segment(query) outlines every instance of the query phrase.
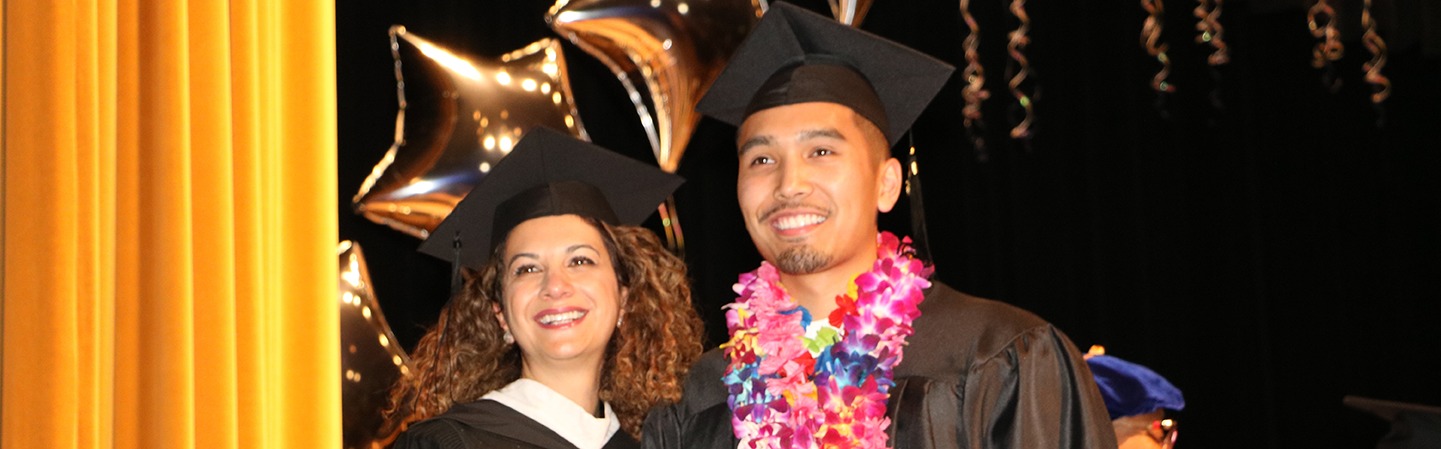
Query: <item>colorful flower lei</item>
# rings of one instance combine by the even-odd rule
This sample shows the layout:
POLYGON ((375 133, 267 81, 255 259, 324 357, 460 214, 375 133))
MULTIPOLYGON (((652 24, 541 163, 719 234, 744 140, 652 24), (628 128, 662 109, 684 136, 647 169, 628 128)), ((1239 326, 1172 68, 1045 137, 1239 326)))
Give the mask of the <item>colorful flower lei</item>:
POLYGON ((806 347, 805 330, 812 320, 807 310, 792 303, 780 283, 777 268, 765 262, 754 272, 742 274, 735 288, 739 300, 727 306, 727 320, 732 338, 725 346, 729 362, 723 381, 727 384, 734 431, 742 448, 885 448, 887 439, 886 403, 894 369, 901 361, 906 338, 914 332, 911 323, 918 316, 931 268, 912 256, 909 238, 902 240, 884 231, 878 235, 878 259, 871 270, 853 280, 847 294, 836 297, 839 308, 828 317, 830 324, 840 329, 839 339, 814 355, 806 347))

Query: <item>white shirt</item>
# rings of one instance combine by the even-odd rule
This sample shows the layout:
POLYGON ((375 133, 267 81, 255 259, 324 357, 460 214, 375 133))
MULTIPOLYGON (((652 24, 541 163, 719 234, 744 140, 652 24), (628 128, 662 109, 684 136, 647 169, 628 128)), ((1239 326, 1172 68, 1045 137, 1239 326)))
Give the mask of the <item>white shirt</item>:
POLYGON ((481 398, 496 401, 511 408, 555 432, 579 449, 600 449, 620 429, 620 425, 608 403, 603 403, 604 418, 597 418, 573 401, 541 383, 530 379, 521 378, 497 390, 488 393, 481 398))

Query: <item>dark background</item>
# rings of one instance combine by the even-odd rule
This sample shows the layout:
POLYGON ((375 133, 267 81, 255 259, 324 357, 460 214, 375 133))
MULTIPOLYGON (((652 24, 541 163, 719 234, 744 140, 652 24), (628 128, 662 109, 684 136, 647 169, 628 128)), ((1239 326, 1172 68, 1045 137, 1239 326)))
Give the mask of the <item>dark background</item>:
MULTIPOLYGON (((1393 81, 1392 96, 1378 108, 1371 105, 1360 65, 1371 57, 1359 39, 1360 1, 1336 2, 1346 54, 1333 68, 1342 85, 1332 93, 1310 62, 1313 39, 1306 24, 1307 1, 1225 1, 1221 21, 1233 61, 1213 71, 1203 62, 1208 49, 1194 43, 1193 2, 1167 1, 1163 41, 1169 44, 1175 93, 1161 100, 1147 83, 1161 66, 1139 44, 1145 12, 1135 0, 1026 2, 1031 21, 1029 57, 1037 96, 1035 135, 1028 143, 1006 137, 1015 102, 1005 87, 1005 35, 1018 24, 1003 1, 972 2, 991 99, 984 103, 986 152, 977 152, 961 125, 961 80, 955 76, 914 127, 931 253, 939 279, 961 290, 1022 306, 1057 324, 1081 349, 1103 343, 1111 354, 1153 367, 1185 392, 1182 447, 1372 447, 1388 426, 1340 403, 1347 393, 1441 406, 1441 378, 1434 370, 1441 352, 1441 84, 1441 4, 1430 0, 1375 0, 1374 10, 1390 57, 1382 72, 1393 81)), ((353 0, 338 2, 340 236, 359 242, 367 255, 376 294, 401 344, 410 349, 437 314, 448 293, 448 266, 414 251, 420 240, 360 218, 349 210, 351 197, 390 144, 397 105, 387 27, 396 23, 456 52, 490 59, 553 33, 544 22, 546 2, 457 0, 416 2, 353 0)), ((677 194, 698 310, 707 321, 710 347, 724 339, 723 306, 736 276, 759 263, 740 222, 734 192, 733 127, 703 119, 679 168, 688 181, 677 194)), ((567 42, 566 55, 579 113, 593 141, 643 161, 655 162, 623 87, 601 63, 567 42)), ((967 32, 954 1, 879 0, 861 27, 963 67, 962 41, 967 32)), ((904 211, 881 218, 884 228, 910 235, 911 219, 904 211)), ((795 2, 828 14, 824 1, 795 2)))

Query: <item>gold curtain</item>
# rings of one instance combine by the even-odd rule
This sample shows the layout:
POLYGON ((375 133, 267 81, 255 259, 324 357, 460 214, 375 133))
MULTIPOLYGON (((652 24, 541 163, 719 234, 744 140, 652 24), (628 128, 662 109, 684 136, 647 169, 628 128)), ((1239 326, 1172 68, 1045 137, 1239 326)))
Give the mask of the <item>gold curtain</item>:
POLYGON ((3 119, 0 202, 0 273, 3 388, 0 393, 0 448, 338 448, 341 444, 336 255, 337 229, 334 9, 333 0, 1 0, 3 119))

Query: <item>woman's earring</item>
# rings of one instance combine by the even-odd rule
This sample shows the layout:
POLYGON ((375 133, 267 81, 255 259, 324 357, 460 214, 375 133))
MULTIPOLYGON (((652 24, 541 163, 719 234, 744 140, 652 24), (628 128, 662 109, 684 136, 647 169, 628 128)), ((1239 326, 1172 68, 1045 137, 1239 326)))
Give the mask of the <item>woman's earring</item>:
POLYGON ((515 342, 514 338, 511 332, 507 330, 504 334, 503 337, 504 342, 508 345, 514 344, 515 342))
POLYGON ((618 329, 621 325, 623 321, 623 315, 618 317, 616 326, 618 329))

